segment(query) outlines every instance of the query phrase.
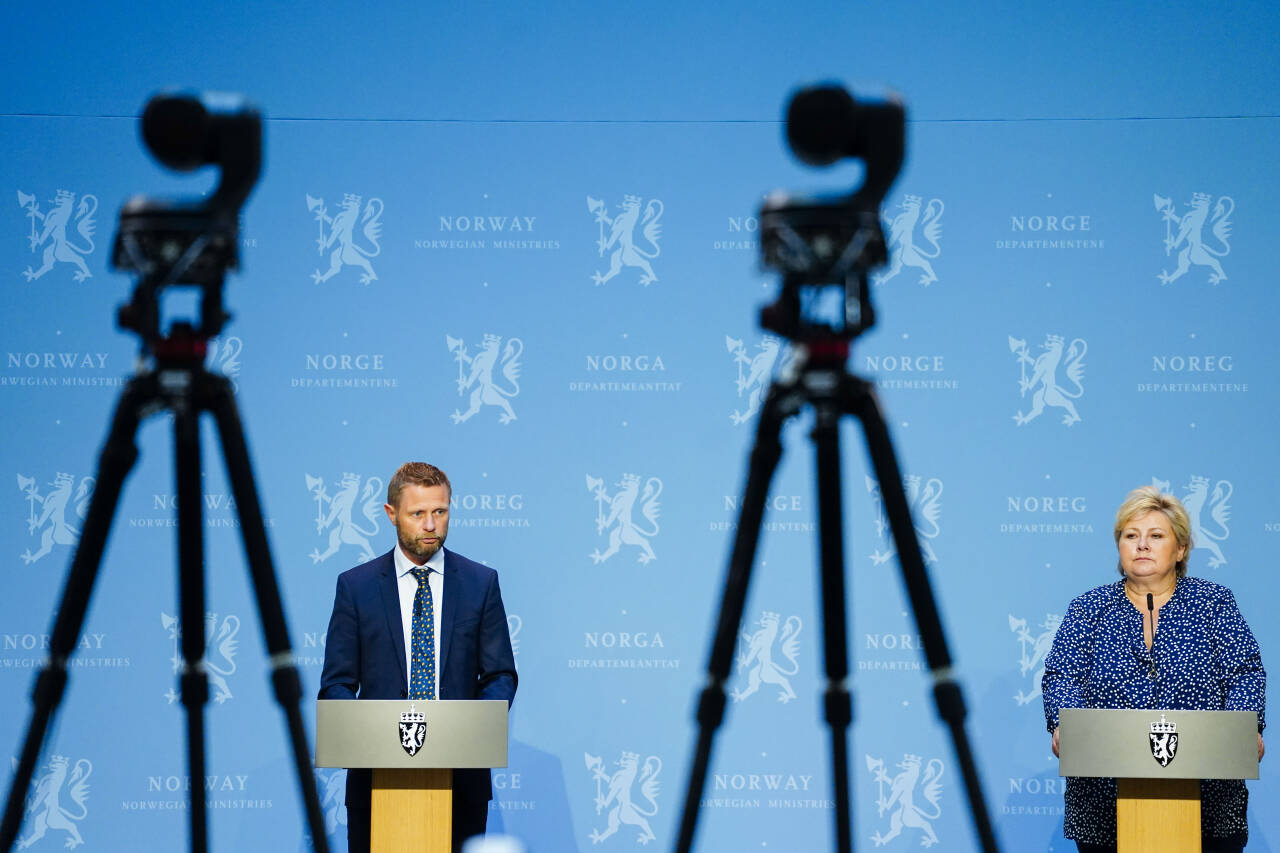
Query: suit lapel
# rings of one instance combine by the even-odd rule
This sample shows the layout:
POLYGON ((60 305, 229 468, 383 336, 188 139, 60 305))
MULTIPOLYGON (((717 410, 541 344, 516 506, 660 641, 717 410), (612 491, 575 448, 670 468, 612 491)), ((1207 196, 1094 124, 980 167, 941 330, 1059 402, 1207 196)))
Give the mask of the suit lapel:
POLYGON ((379 574, 379 587, 388 628, 392 641, 393 648, 397 650, 396 662, 401 673, 401 683, 408 687, 408 675, 406 671, 406 653, 394 559, 392 553, 388 553, 383 567, 379 574))
POLYGON ((445 549, 445 562, 443 602, 440 631, 440 642, 438 667, 440 675, 439 682, 442 688, 445 682, 444 675, 447 671, 448 655, 452 645, 451 640, 461 592, 461 585, 459 581, 459 567, 460 559, 445 549))

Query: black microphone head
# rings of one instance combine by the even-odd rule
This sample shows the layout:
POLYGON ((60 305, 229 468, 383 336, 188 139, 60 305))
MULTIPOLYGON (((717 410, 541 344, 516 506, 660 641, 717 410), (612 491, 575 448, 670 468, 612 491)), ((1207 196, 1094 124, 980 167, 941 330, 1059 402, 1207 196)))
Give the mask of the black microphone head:
POLYGON ((141 132, 146 145, 160 162, 174 170, 189 171, 214 161, 216 153, 212 138, 209 112, 198 97, 189 94, 179 95, 158 95, 148 102, 141 118, 141 132))
POLYGON ((833 83, 801 89, 794 95, 788 107, 786 125, 788 144, 798 159, 812 166, 826 166, 857 152, 851 151, 851 142, 856 130, 856 107, 854 99, 846 89, 833 83))
POLYGON ((1154 610, 1153 597, 1153 593, 1147 593, 1147 602, 1149 610, 1154 610))

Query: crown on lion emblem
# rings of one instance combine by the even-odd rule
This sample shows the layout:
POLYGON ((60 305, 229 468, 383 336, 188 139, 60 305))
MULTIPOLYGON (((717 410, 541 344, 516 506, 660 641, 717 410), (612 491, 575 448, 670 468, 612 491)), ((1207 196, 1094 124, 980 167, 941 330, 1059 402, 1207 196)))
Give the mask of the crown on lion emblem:
POLYGON ((56 202, 60 202, 72 200, 74 197, 74 193, 59 188, 56 192, 56 202))
POLYGON ((917 195, 907 194, 904 197, 904 204, 920 204, 922 201, 922 197, 917 195))
POLYGON ((71 474, 63 472, 59 472, 55 475, 55 479, 54 481, 55 485, 65 485, 70 483, 74 480, 71 474))
POLYGON ((483 338, 484 344, 498 344, 501 340, 501 336, 493 334, 486 333, 483 338))
POLYGON ((1209 478, 1198 475, 1192 475, 1190 478, 1190 485, 1193 487, 1207 486, 1209 483, 1209 478))
POLYGON ((358 194, 345 193, 344 195, 343 202, 344 206, 351 205, 359 205, 362 201, 362 196, 358 194))
POLYGON ((621 482, 625 485, 630 485, 638 483, 640 479, 639 475, 632 473, 624 473, 621 478, 621 482))
POLYGON ((624 202, 628 204, 632 204, 639 205, 642 200, 641 196, 627 194, 624 197, 624 202))
POLYGON ((1163 734, 1176 733, 1176 723, 1168 722, 1162 713, 1160 721, 1150 723, 1150 732, 1153 734, 1163 734))
POLYGON ((921 756, 913 754, 907 753, 904 756, 904 763, 918 763, 922 761, 921 756))
POLYGON ((1203 202, 1208 203, 1211 199, 1211 195, 1209 194, 1199 192, 1195 192, 1193 195, 1193 203, 1203 202))
POLYGON ((761 613, 762 619, 766 620, 771 619, 776 620, 780 619, 780 614, 776 612, 766 610, 761 613))
POLYGON ((620 754, 623 760, 638 760, 640 756, 636 753, 628 751, 624 751, 620 754))
POLYGON ((420 723, 425 721, 425 715, 416 711, 416 706, 411 703, 410 710, 403 712, 400 716, 400 723, 420 723))

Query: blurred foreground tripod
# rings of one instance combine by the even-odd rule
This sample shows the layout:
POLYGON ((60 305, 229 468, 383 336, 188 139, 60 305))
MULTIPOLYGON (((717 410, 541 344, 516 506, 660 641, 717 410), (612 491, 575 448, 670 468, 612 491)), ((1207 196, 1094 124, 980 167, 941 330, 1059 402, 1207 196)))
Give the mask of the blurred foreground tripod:
POLYGON ((182 668, 179 695, 186 711, 191 850, 200 853, 208 849, 203 708, 210 694, 205 666, 205 604, 200 431, 199 414, 210 411, 217 425, 265 638, 276 699, 284 709, 313 849, 327 853, 328 847, 300 706, 301 690, 244 435, 230 379, 207 371, 203 365, 210 339, 218 334, 228 318, 223 309, 222 286, 226 271, 237 266, 238 216, 261 171, 261 115, 236 99, 161 95, 150 101, 142 117, 142 136, 164 165, 186 171, 211 163, 221 167, 221 182, 207 201, 189 203, 133 198, 123 206, 113 250, 113 266, 140 276, 129 303, 119 309, 119 325, 140 335, 144 364, 123 390, 98 464, 97 483, 57 610, 48 660, 35 679, 32 714, 0 828, 0 851, 10 851, 21 829, 25 800, 50 722, 66 688, 68 660, 80 635, 124 481, 139 456, 134 440, 143 418, 163 411, 172 414, 177 505, 182 668), (199 290, 199 318, 162 329, 161 297, 166 289, 179 286, 199 290))
POLYGON ((872 383, 845 370, 852 340, 876 322, 868 290, 869 271, 887 259, 879 207, 903 164, 905 112, 899 103, 859 104, 842 88, 828 86, 799 91, 788 108, 787 131, 792 151, 810 165, 826 165, 848 156, 865 163, 864 183, 851 197, 801 200, 774 193, 765 203, 759 217, 763 264, 783 274, 780 299, 761 311, 761 326, 790 339, 797 354, 789 370, 771 384, 761 409, 708 668, 708 680, 697 705, 699 732, 675 851, 690 853, 714 735, 724 717, 725 691, 744 609, 770 483, 782 455, 780 436, 783 423, 807 405, 813 407, 826 687, 823 710, 831 730, 837 852, 852 852, 847 733, 852 721, 852 700, 845 681, 849 675, 840 458, 838 429, 841 416, 854 415, 862 424, 897 551, 902 574, 933 681, 937 711, 950 730, 982 851, 998 851, 964 724, 966 712, 960 688, 952 676, 951 662, 891 441, 872 383))

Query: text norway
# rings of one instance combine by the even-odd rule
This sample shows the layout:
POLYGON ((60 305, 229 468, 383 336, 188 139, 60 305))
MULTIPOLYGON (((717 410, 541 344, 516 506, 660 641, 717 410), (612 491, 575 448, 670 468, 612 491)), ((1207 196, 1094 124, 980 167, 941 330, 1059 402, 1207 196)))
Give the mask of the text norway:
POLYGON ((7 366, 13 368, 66 368, 105 369, 108 353, 48 352, 41 353, 35 352, 19 353, 8 352, 7 366))
POLYGON ((733 790, 737 791, 748 790, 799 790, 808 791, 813 777, 809 775, 775 774, 714 774, 714 790, 733 790))
POLYGON ((522 216, 439 216, 439 231, 477 232, 533 231, 536 217, 522 216))

